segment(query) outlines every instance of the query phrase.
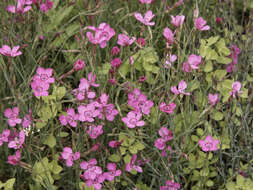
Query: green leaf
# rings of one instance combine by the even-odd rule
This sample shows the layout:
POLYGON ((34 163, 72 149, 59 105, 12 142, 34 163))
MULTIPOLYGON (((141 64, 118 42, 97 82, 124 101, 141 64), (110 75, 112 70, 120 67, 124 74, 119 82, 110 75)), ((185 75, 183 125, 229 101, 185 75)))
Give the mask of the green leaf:
POLYGON ((56 145, 56 140, 54 136, 53 135, 52 133, 51 136, 50 134, 46 140, 45 140, 44 144, 48 145, 51 149, 52 148, 56 145))
POLYGON ((224 114, 218 111, 214 113, 213 118, 214 120, 218 121, 222 120, 224 116, 222 115, 224 114))
POLYGON ((232 182, 230 182, 226 184, 226 186, 227 190, 237 190, 236 187, 236 185, 232 182))
POLYGON ((46 126, 47 125, 47 121, 39 121, 37 122, 36 123, 36 128, 40 129, 46 126))
POLYGON ((140 142, 138 142, 133 146, 135 146, 137 150, 142 150, 146 147, 140 142))
POLYGON ((5 182, 4 186, 4 190, 13 190, 13 186, 15 182, 15 178, 10 178, 12 179, 7 180, 7 182, 5 182))
POLYGON ((120 156, 116 154, 111 154, 113 155, 110 155, 108 159, 113 162, 118 162, 122 159, 121 158, 120 156))
POLYGON ((103 75, 107 75, 109 71, 111 68, 111 64, 109 63, 105 63, 101 66, 103 67, 99 70, 99 74, 103 75))
POLYGON ((232 62, 232 59, 227 57, 220 56, 219 55, 216 59, 217 62, 223 64, 228 64, 232 62))
POLYGON ((66 132, 65 132, 61 132, 56 136, 61 137, 66 137, 70 134, 66 132))
POLYGON ((204 135, 204 133, 203 129, 199 128, 197 128, 197 133, 200 137, 204 135))
POLYGON ((226 70, 217 70, 214 72, 214 76, 220 81, 225 77, 227 73, 226 70))
POLYGON ((55 174, 59 174, 63 169, 60 165, 59 166, 56 160, 54 160, 50 163, 53 167, 52 168, 52 172, 55 174))
POLYGON ((135 146, 131 146, 130 145, 129 150, 132 154, 137 154, 138 150, 135 146))
POLYGON ((206 183, 206 186, 211 187, 215 184, 214 183, 212 180, 208 180, 206 183))
POLYGON ((244 182, 245 180, 243 176, 239 175, 237 175, 236 180, 236 184, 241 188, 245 187, 244 186, 244 182))
POLYGON ((198 136, 194 135, 191 136, 192 141, 196 142, 200 141, 199 140, 198 136))
POLYGON ((220 53, 220 55, 226 56, 230 55, 230 51, 226 46, 224 38, 222 38, 215 44, 217 48, 219 53, 220 53))
POLYGON ((193 92, 194 90, 199 88, 200 84, 200 82, 196 80, 195 80, 189 84, 189 92, 193 92))
POLYGON ((207 61, 207 63, 206 63, 204 68, 204 72, 211 72, 213 70, 213 66, 212 61, 207 61))
POLYGON ((214 44, 218 41, 220 37, 218 36, 214 36, 216 37, 210 37, 208 40, 207 38, 207 42, 206 46, 210 46, 214 44))
POLYGON ((219 56, 218 55, 215 50, 214 50, 210 48, 208 48, 206 54, 206 59, 209 60, 217 60, 219 56))
POLYGON ((66 88, 64 87, 55 87, 54 92, 53 90, 53 94, 55 94, 57 99, 60 100, 63 98, 66 93, 66 88))
POLYGON ((124 158, 124 162, 127 164, 128 163, 130 163, 131 159, 131 157, 128 153, 124 158))

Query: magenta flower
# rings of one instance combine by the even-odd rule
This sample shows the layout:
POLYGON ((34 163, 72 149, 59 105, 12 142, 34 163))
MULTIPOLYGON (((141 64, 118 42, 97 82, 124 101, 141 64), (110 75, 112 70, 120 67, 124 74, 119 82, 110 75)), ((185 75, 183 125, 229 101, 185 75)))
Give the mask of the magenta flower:
POLYGON ((137 39, 137 44, 142 47, 144 47, 146 43, 145 39, 140 37, 140 38, 137 39))
POLYGON ((86 80, 88 79, 82 78, 80 80, 79 88, 73 90, 72 93, 76 96, 77 100, 81 101, 87 98, 90 99, 91 99, 95 98, 96 94, 95 92, 89 90, 90 85, 90 81, 86 80))
POLYGON ((121 174, 121 170, 116 170, 116 164, 114 163, 109 163, 108 162, 107 167, 108 172, 105 172, 104 175, 105 179, 109 181, 113 181, 116 176, 120 176, 121 174))
POLYGON ((33 80, 38 82, 41 83, 54 83, 55 81, 56 80, 52 77, 51 77, 53 73, 53 69, 51 68, 49 68, 45 69, 41 67, 38 67, 37 72, 36 70, 36 74, 33 78, 33 80))
POLYGON ((138 1, 142 4, 150 4, 154 1, 152 0, 140 0, 138 1))
POLYGON ((238 56, 240 52, 240 50, 236 45, 232 45, 231 51, 231 55, 230 56, 228 56, 232 58, 232 62, 226 65, 226 69, 228 73, 232 72, 237 70, 237 66, 236 66, 238 63, 238 56))
POLYGON ((110 141, 109 144, 109 146, 112 148, 117 148, 123 143, 118 141, 112 140, 114 141, 110 141))
POLYGON ((74 63, 74 67, 73 67, 75 71, 77 71, 82 70, 85 66, 85 62, 83 60, 79 59, 74 63))
POLYGON ((31 82, 31 87, 33 90, 34 95, 38 97, 43 96, 48 96, 48 91, 47 91, 49 88, 49 83, 42 83, 37 80, 35 80, 31 82))
POLYGON ((167 66, 172 66, 172 63, 176 61, 177 60, 177 56, 173 54, 171 55, 170 53, 169 59, 165 61, 165 63, 164 67, 167 68, 169 67, 167 66))
POLYGON ((118 46, 114 46, 111 50, 111 54, 114 56, 118 55, 120 51, 119 47, 118 46))
POLYGON ((0 47, 0 54, 7 56, 14 57, 21 55, 22 53, 23 52, 19 51, 20 46, 14 46, 11 50, 11 47, 7 45, 3 45, 1 49, 0 47))
POLYGON ((171 24, 175 26, 175 27, 179 27, 183 24, 185 17, 184 15, 176 15, 178 16, 173 17, 175 16, 171 16, 171 20, 172 18, 171 23, 171 24))
POLYGON ((191 94, 184 91, 187 87, 187 85, 185 81, 183 80, 181 80, 178 85, 178 89, 176 86, 172 86, 171 88, 171 92, 177 95, 181 94, 185 95, 189 95, 191 94))
POLYGON ((93 186, 95 190, 100 190, 102 188, 102 184, 100 183, 103 183, 105 179, 104 175, 102 174, 98 175, 97 176, 94 180, 92 180, 90 179, 86 181, 86 183, 87 187, 91 187, 93 186))
POLYGON ((71 148, 69 147, 64 147, 62 154, 61 152, 61 156, 65 161, 66 159, 66 163, 67 167, 71 167, 73 165, 73 161, 78 160, 80 158, 80 154, 79 152, 73 153, 71 148))
POLYGON ((23 130, 19 132, 19 137, 15 137, 13 140, 9 141, 8 146, 8 148, 19 149, 21 149, 23 144, 25 140, 25 133, 23 130))
POLYGON ((114 29, 110 28, 110 25, 105 23, 101 23, 98 28, 92 26, 88 26, 88 29, 93 31, 96 33, 94 34, 91 32, 87 32, 86 35, 89 41, 94 44, 99 44, 101 48, 103 48, 107 46, 107 42, 115 35, 115 33, 114 29))
POLYGON ((176 190, 180 189, 180 184, 169 180, 167 180, 166 183, 168 190, 176 190))
POLYGON ((132 169, 136 170, 137 172, 142 173, 143 172, 142 168, 138 165, 135 165, 136 159, 137 159, 137 155, 135 154, 133 155, 132 156, 130 163, 127 164, 125 169, 127 170, 125 171, 131 172, 132 169))
POLYGON ((52 9, 53 5, 54 2, 49 0, 46 0, 46 3, 41 3, 40 6, 40 10, 45 13, 49 12, 47 11, 51 9, 52 9))
POLYGON ((214 151, 218 150, 218 146, 219 142, 218 140, 214 139, 209 135, 203 140, 199 140, 198 144, 199 144, 204 152, 213 151, 214 151))
POLYGON ((102 130, 103 126, 101 125, 96 125, 98 126, 92 125, 94 126, 89 126, 89 128, 87 132, 87 133, 90 137, 91 139, 95 139, 99 136, 103 134, 103 128, 102 130))
POLYGON ((138 12, 134 14, 135 18, 142 23, 147 26, 151 26, 155 25, 155 22, 151 22, 151 21, 155 15, 153 14, 151 10, 150 10, 146 12, 144 16, 144 18, 141 13, 138 12))
POLYGON ((158 132, 162 139, 166 140, 164 141, 166 142, 170 140, 172 140, 173 136, 172 138, 173 133, 170 129, 169 131, 166 127, 161 127, 158 132))
POLYGON ((15 154, 16 155, 12 155, 8 156, 8 163, 12 165, 17 165, 19 162, 21 157, 20 150, 17 150, 15 154))
POLYGON ((163 35, 167 41, 168 44, 170 45, 174 43, 174 35, 171 30, 167 27, 166 27, 163 32, 163 35))
POLYGON ((14 109, 9 108, 4 111, 4 115, 7 119, 8 117, 8 124, 11 128, 12 127, 16 126, 16 124, 21 124, 22 120, 23 119, 18 118, 19 112, 19 108, 17 107, 12 108, 14 109))
POLYGON ((187 72, 188 73, 192 71, 192 69, 188 62, 184 62, 183 65, 182 70, 184 71, 182 72, 187 72))
POLYGON ((4 142, 8 142, 9 141, 8 137, 10 136, 10 130, 9 129, 5 129, 5 131, 4 129, 1 135, 0 133, 0 146, 2 146, 4 142))
POLYGON ((201 17, 194 19, 194 25, 196 29, 202 31, 206 30, 210 30, 210 26, 208 25, 206 25, 206 21, 201 17))
POLYGON ((76 127, 77 126, 77 122, 75 122, 79 119, 79 115, 74 112, 76 111, 72 108, 68 108, 70 109, 67 109, 67 116, 63 115, 60 116, 59 119, 62 125, 66 126, 68 124, 73 127, 76 127))
POLYGON ((160 109, 161 111, 166 113, 171 114, 173 113, 175 108, 176 108, 176 104, 175 103, 171 103, 167 105, 165 104, 167 103, 163 102, 160 104, 160 109))
POLYGON ((128 113, 127 116, 128 117, 123 117, 122 120, 127 126, 129 128, 135 128, 137 126, 144 126, 145 124, 145 123, 142 119, 140 122, 140 120, 142 116, 142 114, 140 113, 136 113, 133 111, 132 111, 128 113))
POLYGON ((119 68, 122 63, 121 59, 119 58, 113 58, 115 59, 111 60, 111 65, 112 67, 119 68))
POLYGON ((33 111, 29 110, 29 114, 25 115, 22 123, 22 127, 25 128, 29 127, 32 123, 32 112, 33 111))
POLYGON ((234 99, 238 93, 239 94, 243 93, 243 91, 240 91, 241 87, 241 83, 239 81, 235 81, 232 85, 232 92, 231 90, 230 94, 234 99))
POLYGON ((188 63, 192 69, 198 69, 198 67, 201 63, 202 57, 200 56, 194 55, 196 54, 191 54, 188 58, 188 63))
POLYGON ((214 94, 209 93, 208 96, 209 103, 213 106, 214 106, 218 103, 219 99, 218 98, 218 94, 217 93, 213 95, 214 94))
POLYGON ((91 71, 88 75, 88 79, 90 86, 97 87, 99 87, 99 84, 97 84, 95 83, 96 77, 96 76, 94 73, 93 75, 91 71))
POLYGON ((137 39, 134 37, 130 38, 130 37, 124 34, 119 34, 118 37, 117 45, 118 44, 121 46, 125 46, 130 45, 137 39))
POLYGON ((8 12, 15 13, 23 14, 33 8, 31 7, 32 1, 30 0, 17 0, 17 7, 16 7, 13 5, 7 6, 6 9, 8 12))
POLYGON ((154 144, 157 149, 162 150, 166 147, 165 140, 163 138, 160 138, 156 139, 154 144))
POLYGON ((83 122, 85 121, 92 122, 93 122, 95 117, 96 117, 100 114, 99 110, 96 109, 94 104, 91 103, 86 106, 82 105, 81 104, 78 108, 79 116, 79 120, 83 122))

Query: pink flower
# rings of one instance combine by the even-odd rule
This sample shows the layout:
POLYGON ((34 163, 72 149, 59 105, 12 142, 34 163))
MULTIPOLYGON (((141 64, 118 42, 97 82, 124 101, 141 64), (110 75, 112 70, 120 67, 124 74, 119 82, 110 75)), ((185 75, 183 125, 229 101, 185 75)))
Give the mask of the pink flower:
POLYGON ((20 150, 17 150, 15 154, 16 155, 12 155, 8 156, 8 163, 12 165, 17 165, 19 162, 21 157, 20 150))
POLYGON ((156 139, 156 140, 154 144, 157 149, 162 150, 166 147, 165 140, 163 138, 160 138, 156 139))
POLYGON ((166 142, 173 139, 172 138, 173 133, 170 129, 169 131, 166 127, 161 127, 158 132, 159 134, 162 138, 166 142))
POLYGON ((8 12, 15 13, 23 14, 33 8, 30 6, 32 3, 32 1, 30 0, 17 0, 17 7, 16 7, 13 5, 7 6, 6 9, 8 12))
POLYGON ((118 43, 120 46, 124 46, 131 45, 136 39, 137 38, 133 37, 130 39, 127 35, 123 34, 119 34, 118 37, 117 45, 118 43))
POLYGON ((199 140, 198 144, 199 144, 204 152, 213 151, 214 151, 218 150, 218 146, 219 142, 218 140, 214 139, 209 135, 203 140, 199 140))
POLYGON ((103 126, 101 125, 96 125, 98 126, 92 125, 94 126, 89 126, 89 128, 87 132, 87 133, 90 137, 91 139, 95 139, 99 136, 103 134, 103 128, 102 130, 103 126))
POLYGON ((49 83, 42 83, 37 80, 35 80, 31 82, 31 86, 33 90, 34 95, 38 97, 43 96, 48 96, 48 91, 47 91, 49 88, 49 83))
POLYGON ((77 120, 79 119, 79 115, 74 112, 76 111, 72 108, 68 108, 70 109, 67 109, 67 116, 63 115, 60 116, 59 119, 62 125, 66 126, 68 124, 73 127, 76 127, 77 125, 76 119, 77 120))
POLYGON ((87 98, 90 99, 91 99, 95 98, 96 94, 95 92, 89 90, 90 85, 90 81, 86 80, 88 79, 82 78, 80 80, 79 88, 73 90, 72 93, 76 96, 77 100, 81 101, 87 98))
POLYGON ((171 24, 175 26, 175 27, 179 27, 183 24, 185 17, 184 15, 178 15, 175 17, 171 15, 171 20, 172 18, 171 23, 171 24))
POLYGON ((192 69, 198 69, 198 67, 201 63, 202 57, 200 56, 194 55, 196 54, 191 54, 188 58, 188 63, 192 69))
POLYGON ((91 71, 88 75, 88 81, 90 85, 91 86, 96 87, 100 87, 98 86, 100 85, 95 83, 96 77, 96 76, 94 73, 93 75, 91 71))
POLYGON ((93 186, 95 190, 101 190, 102 186, 101 182, 102 183, 103 183, 105 179, 104 175, 103 174, 99 174, 99 176, 98 174, 94 180, 92 180, 90 179, 86 181, 86 183, 87 187, 91 187, 93 186))
POLYGON ((155 25, 155 22, 149 22, 152 20, 155 15, 153 14, 151 10, 150 10, 146 12, 144 16, 144 18, 141 13, 138 12, 134 14, 135 18, 142 23, 147 26, 151 26, 155 25))
POLYGON ((86 121, 90 122, 94 122, 94 118, 98 116, 100 112, 96 109, 95 108, 94 104, 90 104, 92 103, 88 104, 87 106, 81 105, 78 107, 79 116, 79 120, 83 122, 86 121))
POLYGON ((214 106, 218 103, 219 99, 218 98, 218 94, 217 93, 213 95, 214 94, 209 93, 208 96, 209 103, 213 106, 214 106))
POLYGON ((174 43, 174 35, 171 30, 167 27, 166 27, 163 32, 163 36, 166 38, 168 44, 170 45, 174 43))
POLYGON ((33 80, 38 82, 41 83, 54 83, 55 81, 56 80, 52 77, 51 77, 53 73, 53 69, 51 68, 49 68, 45 69, 41 67, 38 67, 37 72, 36 70, 36 74, 33 78, 33 80))
POLYGON ((113 58, 115 59, 111 60, 111 65, 112 67, 119 68, 122 63, 121 59, 119 58, 113 58))
POLYGON ((118 46, 114 46, 111 50, 111 54, 114 56, 118 55, 120 51, 119 47, 118 46))
POLYGON ((201 17, 197 18, 195 18, 194 21, 194 25, 196 29, 202 31, 206 30, 210 30, 210 26, 208 25, 206 25, 206 21, 201 17))
POLYGON ((154 1, 152 0, 140 0, 138 1, 142 4, 150 4, 154 1))
POLYGON ((144 47, 146 43, 145 39, 140 37, 140 38, 137 39, 137 44, 141 46, 142 47, 144 47))
POLYGON ((142 116, 142 114, 140 113, 136 113, 132 111, 128 113, 127 116, 128 117, 123 117, 122 120, 127 126, 129 128, 135 128, 137 126, 144 126, 145 124, 145 122, 141 120, 140 122, 140 120, 142 116))
POLYGON ((168 190, 176 190, 180 189, 180 184, 169 180, 168 181, 167 179, 166 184, 168 188, 168 190))
POLYGON ((237 70, 237 66, 236 66, 238 63, 238 56, 240 52, 240 50, 236 45, 232 45, 231 52, 230 56, 228 56, 232 58, 232 62, 226 65, 226 69, 228 73, 229 71, 229 73, 237 70))
POLYGON ((169 67, 167 66, 171 66, 173 62, 175 62, 177 60, 177 56, 173 54, 173 55, 170 54, 169 60, 166 60, 165 63, 164 67, 167 68, 169 67))
POLYGON ((187 87, 187 85, 185 81, 183 80, 181 80, 178 85, 178 89, 176 86, 172 86, 171 88, 171 92, 177 95, 181 94, 185 95, 189 95, 191 94, 184 91, 187 87))
POLYGON ((18 51, 20 47, 21 46, 14 46, 12 50, 11 47, 7 45, 3 45, 1 49, 0 47, 0 54, 7 56, 14 57, 21 55, 23 53, 20 51, 18 51))
POLYGON ((185 72, 188 73, 192 71, 192 69, 188 62, 184 62, 183 65, 182 69, 184 73, 185 72))
POLYGON ((116 170, 116 164, 114 163, 109 163, 108 162, 107 167, 108 172, 105 172, 104 175, 105 179, 109 181, 113 181, 116 176, 120 176, 121 174, 121 170, 116 170))
POLYGON ((79 59, 74 63, 74 70, 77 71, 82 70, 85 66, 85 62, 83 60, 79 59))
POLYGON ((5 131, 4 129, 1 135, 0 133, 0 146, 2 146, 4 142, 8 142, 9 139, 8 138, 10 135, 10 130, 9 129, 5 129, 5 131))
POLYGON ((132 156, 130 163, 127 164, 125 169, 127 170, 125 171, 131 172, 132 169, 136 170, 137 172, 142 173, 143 172, 142 168, 138 165, 135 165, 136 159, 137 159, 137 155, 135 154, 133 155, 132 156))
POLYGON ((166 113, 171 114, 173 113, 175 108, 176 108, 176 104, 175 103, 171 103, 167 105, 165 104, 167 103, 163 102, 160 104, 160 109, 161 111, 166 113))
POLYGON ((103 48, 107 46, 107 42, 115 35, 115 33, 114 29, 110 28, 110 25, 105 23, 101 23, 98 28, 92 26, 88 26, 88 29, 93 31, 96 33, 94 34, 91 32, 87 32, 86 35, 89 41, 94 44, 99 44, 101 48, 103 48))
POLYGON ((19 117, 18 119, 19 112, 19 108, 17 107, 12 108, 14 109, 9 108, 4 111, 4 115, 7 119, 8 117, 8 124, 11 128, 12 127, 16 126, 16 124, 21 124, 22 121, 19 117))
POLYGON ((73 161, 78 160, 80 157, 80 153, 78 152, 77 151, 74 155, 71 148, 69 147, 64 147, 62 154, 61 152, 61 156, 65 161, 66 159, 66 163, 67 167, 71 167, 73 165, 73 161))
POLYGON ((26 128, 32 124, 32 112, 33 111, 29 110, 29 114, 25 115, 25 116, 22 123, 22 127, 25 128, 26 128))
POLYGON ((40 6, 40 10, 43 12, 47 13, 48 11, 48 10, 52 9, 53 5, 54 2, 49 0, 46 0, 46 3, 41 3, 40 6))
POLYGON ((15 139, 10 141, 9 140, 8 147, 9 148, 18 149, 22 148, 22 146, 25 140, 25 133, 23 130, 19 132, 19 137, 15 137, 15 139))
POLYGON ((230 94, 234 99, 238 93, 239 94, 243 93, 244 92, 240 91, 241 87, 241 83, 239 81, 235 81, 232 85, 232 92, 231 90, 230 94))
POLYGON ((116 141, 114 140, 109 142, 109 146, 112 148, 116 148, 120 146, 122 143, 123 142, 116 141))
POLYGON ((216 19, 216 23, 219 24, 221 24, 222 20, 222 18, 221 17, 217 17, 216 19))

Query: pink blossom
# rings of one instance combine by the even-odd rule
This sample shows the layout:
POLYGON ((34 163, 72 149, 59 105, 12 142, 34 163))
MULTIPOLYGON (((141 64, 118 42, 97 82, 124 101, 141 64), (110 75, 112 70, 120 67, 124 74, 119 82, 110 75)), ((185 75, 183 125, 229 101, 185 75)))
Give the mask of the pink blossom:
POLYGON ((168 181, 167 179, 166 184, 168 188, 168 190, 176 190, 180 189, 180 184, 169 180, 168 181))
POLYGON ((137 39, 134 37, 130 38, 130 37, 124 34, 119 34, 118 37, 117 45, 118 44, 121 46, 125 46, 130 45, 137 39))
POLYGON ((86 80, 88 79, 82 78, 80 80, 79 88, 73 90, 72 93, 76 96, 77 100, 81 101, 87 98, 90 99, 96 98, 94 97, 96 96, 95 92, 89 90, 90 85, 90 81, 86 80))
POLYGON ((165 104, 167 103, 163 102, 160 104, 160 109, 161 111, 166 113, 171 114, 173 113, 175 108, 176 108, 176 104, 175 103, 171 103, 167 105, 165 104))
POLYGON ((140 37, 140 38, 137 39, 137 44, 142 47, 144 47, 146 43, 145 39, 140 37))
POLYGON ((79 119, 79 115, 74 112, 76 111, 72 108, 68 108, 67 111, 67 116, 63 115, 60 116, 59 119, 62 125, 66 126, 68 124, 73 127, 76 127, 77 125, 76 119, 77 120, 79 119))
POLYGON ((120 146, 122 143, 123 142, 116 141, 114 140, 109 142, 109 146, 112 148, 116 148, 120 146))
POLYGON ((91 187, 93 186, 95 190, 100 190, 102 188, 102 184, 100 183, 103 183, 105 179, 104 175, 103 174, 99 174, 94 180, 88 179, 90 180, 86 180, 86 183, 87 187, 91 187))
POLYGON ((142 4, 150 4, 154 1, 152 0, 140 0, 138 1, 142 4))
POLYGON ((111 65, 112 67, 119 68, 122 63, 121 59, 119 58, 113 58, 115 59, 111 60, 111 65))
POLYGON ((25 116, 22 123, 22 127, 25 128, 26 128, 32 124, 32 112, 33 111, 29 110, 29 114, 25 115, 25 116))
POLYGON ((142 114, 140 113, 136 113, 132 111, 128 113, 127 116, 128 117, 123 117, 122 120, 127 126, 129 128, 135 128, 137 126, 144 126, 145 124, 145 123, 142 119, 140 122, 140 120, 142 116, 142 114))
POLYGON ((47 11, 51 9, 52 9, 53 5, 54 2, 49 0, 46 0, 46 3, 41 3, 40 6, 40 10, 45 13, 49 12, 47 11))
POLYGON ((178 85, 178 89, 176 86, 172 86, 171 88, 171 92, 177 95, 181 94, 185 95, 189 95, 191 94, 184 91, 187 87, 187 83, 183 80, 181 80, 178 85))
POLYGON ((196 29, 202 31, 206 30, 210 30, 210 26, 208 25, 206 25, 206 21, 201 17, 197 18, 195 18, 194 21, 194 25, 196 29))
POLYGON ((151 26, 155 25, 155 22, 151 22, 151 21, 155 15, 153 14, 151 10, 150 10, 146 12, 144 16, 144 18, 141 13, 138 12, 134 14, 135 18, 142 23, 147 26, 151 26))
POLYGON ((160 138, 156 139, 154 144, 157 149, 162 150, 166 147, 165 140, 163 138, 160 138))
POLYGON ((79 116, 79 120, 83 122, 85 121, 92 122, 93 122, 95 117, 96 117, 100 114, 99 110, 96 109, 94 105, 95 104, 91 104, 91 103, 86 106, 82 105, 81 104, 78 108, 79 116))
POLYGON ((175 4, 176 7, 180 6, 181 5, 182 5, 184 0, 178 0, 175 4))
POLYGON ((232 88, 232 92, 231 90, 230 94, 234 99, 238 93, 239 94, 243 93, 243 91, 240 91, 241 87, 241 83, 239 81, 235 81, 234 83, 233 81, 232 88))
POLYGON ((142 83, 143 82, 147 80, 146 76, 140 76, 138 82, 142 83))
POLYGON ((198 67, 201 63, 202 57, 200 56, 194 55, 196 54, 191 54, 188 58, 188 63, 191 67, 193 69, 198 69, 198 67))
POLYGON ((48 96, 48 91, 47 91, 49 88, 49 83, 42 83, 37 80, 35 80, 31 82, 31 86, 33 90, 34 95, 38 97, 43 96, 48 96))
POLYGON ((177 60, 177 56, 173 54, 171 55, 170 53, 169 60, 166 60, 165 63, 164 67, 167 68, 169 67, 167 66, 172 66, 172 63, 176 61, 177 60))
POLYGON ((118 46, 114 46, 111 50, 111 54, 114 56, 118 55, 120 51, 119 47, 118 46))
POLYGON ((20 51, 18 51, 20 47, 21 46, 14 46, 11 50, 11 47, 7 45, 3 45, 0 49, 0 54, 7 56, 14 57, 21 55, 23 53, 20 51))
POLYGON ((209 103, 213 106, 214 106, 218 103, 219 99, 218 98, 218 94, 217 93, 213 95, 214 94, 209 93, 208 96, 209 103))
POLYGON ((188 73, 192 71, 192 69, 188 62, 184 62, 183 65, 182 69, 184 73, 185 72, 188 73))
POLYGON ((218 146, 219 142, 218 140, 214 139, 209 135, 203 140, 199 140, 198 144, 199 144, 204 152, 213 151, 214 151, 218 150, 218 146))
POLYGON ((163 36, 166 38, 168 44, 170 45, 174 43, 174 35, 171 30, 167 27, 166 27, 163 32, 163 36))
POLYGON ((162 138, 162 139, 166 140, 164 141, 166 142, 172 139, 173 132, 170 130, 169 130, 165 127, 161 127, 158 132, 159 134, 162 138))
POLYGON ((103 134, 103 128, 102 130, 103 126, 101 125, 96 125, 98 126, 92 125, 94 126, 89 126, 89 128, 87 132, 87 133, 90 137, 91 139, 95 139, 99 136, 103 134))
POLYGON ((12 108, 14 109, 9 108, 4 111, 4 115, 7 119, 8 117, 8 124, 11 128, 12 127, 16 126, 16 124, 21 124, 22 121, 19 117, 18 119, 19 112, 19 108, 17 107, 12 108))
POLYGON ((185 17, 184 15, 179 15, 175 16, 175 17, 171 15, 171 20, 172 18, 171 23, 171 24, 175 26, 175 27, 179 27, 183 24, 185 17))
POLYGON ((222 18, 221 17, 217 17, 216 19, 216 23, 219 24, 221 24, 222 20, 222 18))
POLYGON ((101 23, 98 28, 92 26, 88 26, 88 29, 93 31, 96 33, 94 34, 91 32, 87 32, 86 35, 89 41, 94 44, 99 44, 101 48, 103 48, 107 46, 107 42, 115 35, 115 33, 114 29, 111 28, 109 24, 105 23, 101 23))
POLYGON ((120 176, 121 174, 121 170, 116 170, 116 164, 114 163, 109 163, 108 162, 107 167, 108 172, 105 172, 104 175, 105 179, 109 181, 113 181, 116 176, 120 176))
POLYGON ((229 71, 229 73, 237 70, 237 66, 236 66, 238 63, 238 55, 240 54, 240 50, 236 45, 232 45, 231 52, 232 53, 228 56, 232 58, 232 62, 226 65, 226 69, 228 73, 229 71))
POLYGON ((17 150, 15 154, 16 155, 12 155, 8 156, 8 163, 12 165, 17 165, 19 162, 21 157, 20 150, 17 150))
POLYGON ((36 70, 36 74, 33 78, 33 80, 38 82, 41 83, 54 83, 55 81, 56 80, 52 77, 51 77, 53 73, 53 69, 51 68, 49 68, 45 69, 41 67, 38 67, 37 72, 36 70))
POLYGON ((25 140, 25 133, 23 130, 19 132, 19 137, 15 137, 15 139, 14 139, 10 141, 9 140, 8 147, 9 148, 18 149, 22 148, 22 146, 25 140))
POLYGON ((74 63, 74 67, 73 67, 75 71, 77 71, 82 70, 85 66, 85 62, 83 60, 79 59, 74 63))
POLYGON ((142 168, 138 165, 135 165, 136 159, 137 159, 137 155, 136 154, 132 155, 132 157, 130 163, 126 164, 126 169, 125 167, 126 171, 131 172, 132 169, 136 170, 137 172, 142 173, 143 172, 142 168))
POLYGON ((69 147, 64 147, 62 154, 61 152, 61 156, 65 161, 66 159, 66 163, 67 167, 71 167, 73 165, 73 161, 78 160, 80 158, 80 154, 79 152, 73 153, 71 148, 69 147))
POLYGON ((3 131, 0 135, 0 146, 2 146, 4 142, 8 142, 9 141, 8 137, 10 136, 10 130, 8 129, 7 129, 3 130, 3 131))
POLYGON ((88 81, 90 85, 91 86, 96 87, 100 87, 98 86, 100 85, 95 83, 96 77, 96 76, 94 73, 93 75, 91 71, 88 75, 88 81))
POLYGON ((6 9, 8 12, 15 13, 23 14, 33 8, 31 7, 32 1, 30 0, 17 0, 17 7, 16 7, 13 5, 7 6, 6 9))

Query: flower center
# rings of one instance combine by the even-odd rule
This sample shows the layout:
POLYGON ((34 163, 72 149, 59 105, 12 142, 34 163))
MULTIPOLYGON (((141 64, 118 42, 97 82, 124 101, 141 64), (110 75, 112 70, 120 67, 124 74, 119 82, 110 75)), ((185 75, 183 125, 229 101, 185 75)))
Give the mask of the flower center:
POLYGON ((135 125, 137 121, 135 118, 133 118, 129 120, 129 123, 133 125, 135 125))
POLYGON ((41 73, 40 78, 42 81, 46 81, 48 79, 48 75, 44 74, 42 74, 41 73))

